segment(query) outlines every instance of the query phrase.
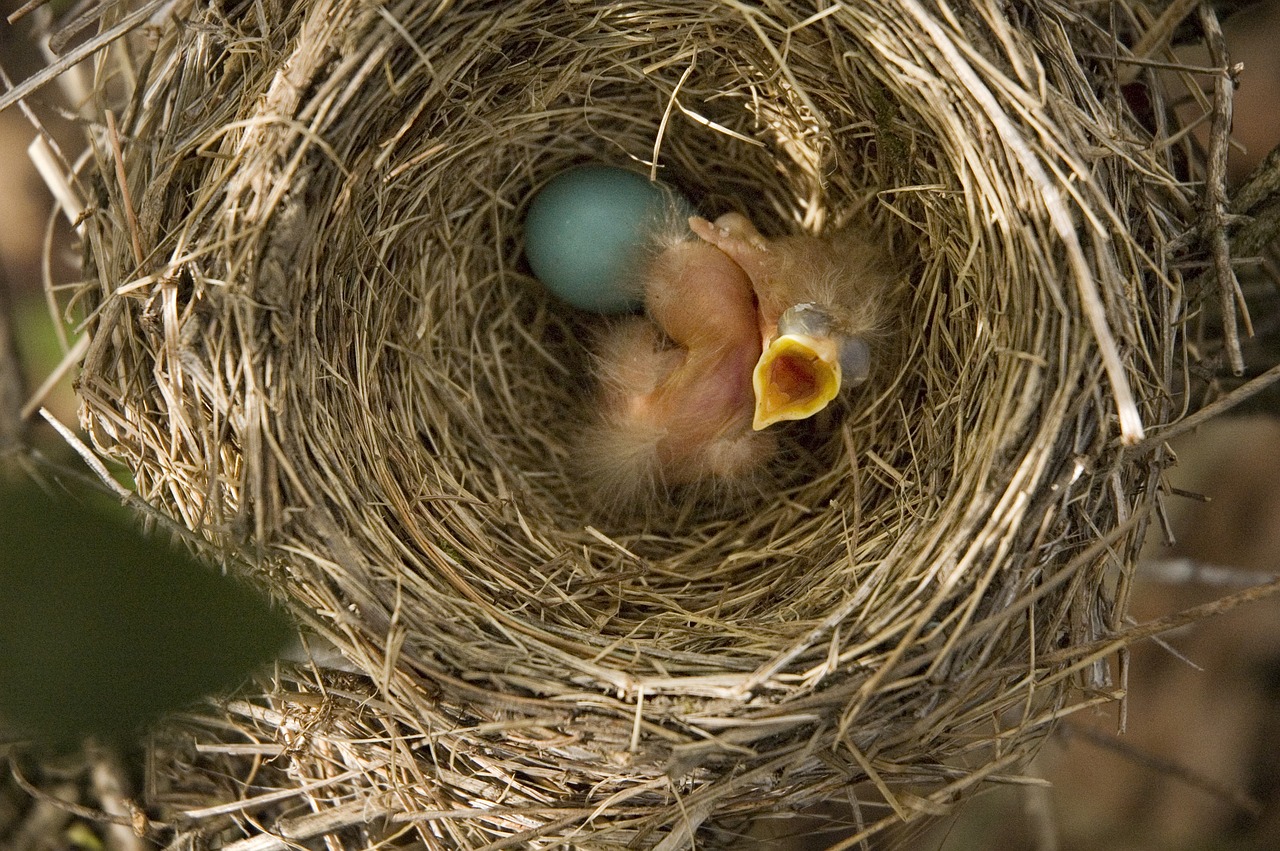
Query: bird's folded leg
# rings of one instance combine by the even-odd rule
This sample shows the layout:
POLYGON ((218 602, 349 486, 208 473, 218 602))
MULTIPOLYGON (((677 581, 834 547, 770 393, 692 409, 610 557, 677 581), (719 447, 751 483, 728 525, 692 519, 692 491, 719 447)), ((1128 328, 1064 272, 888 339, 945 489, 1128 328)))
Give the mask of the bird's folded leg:
POLYGON ((721 250, 745 271, 757 289, 765 283, 771 270, 770 248, 767 240, 762 236, 749 219, 738 213, 728 213, 718 217, 714 223, 698 216, 688 218, 689 227, 699 238, 721 250))

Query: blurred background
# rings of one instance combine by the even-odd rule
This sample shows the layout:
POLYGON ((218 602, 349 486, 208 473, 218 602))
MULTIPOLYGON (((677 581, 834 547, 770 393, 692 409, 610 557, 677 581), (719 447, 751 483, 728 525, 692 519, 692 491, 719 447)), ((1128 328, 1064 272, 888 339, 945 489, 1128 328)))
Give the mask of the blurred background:
MULTIPOLYGON (((1280 848, 1280 600, 1263 600, 1133 647, 1127 673, 1129 695, 1122 724, 1119 706, 1077 713, 1048 741, 1028 773, 1046 784, 995 788, 960 810, 885 840, 885 846, 955 851, 996 847, 1032 851, 1196 851, 1280 848)), ((1132 610, 1135 623, 1185 609, 1280 575, 1280 394, 1272 393, 1176 442, 1177 463, 1166 479, 1171 511, 1168 533, 1153 525, 1132 610)), ((0 281, 10 289, 19 321, 19 341, 31 388, 56 368, 63 355, 44 294, 45 280, 61 285, 75 280, 77 264, 70 233, 26 153, 35 131, 16 107, 0 114, 0 281)), ((1270 0, 1235 14, 1225 25, 1232 60, 1244 64, 1236 96, 1231 175, 1239 181, 1280 139, 1280 0, 1270 0)), ((1253 318, 1260 335, 1248 345, 1252 373, 1280 361, 1280 324, 1273 284, 1258 272, 1252 290, 1262 295, 1253 318)), ((24 79, 43 61, 26 25, 0 25, 0 64, 11 79, 24 79)), ((58 89, 52 87, 30 102, 50 131, 75 151, 79 135, 73 118, 52 105, 58 89)), ((781 819, 764 830, 781 837, 768 847, 820 848, 839 839, 832 833, 796 838, 812 829, 808 823, 781 819)), ((68 378, 43 402, 64 423, 75 423, 75 402, 68 378)), ((20 4, 0 0, 0 14, 9 15, 20 4)), ((1188 51, 1186 60, 1207 65, 1207 60, 1188 51)))

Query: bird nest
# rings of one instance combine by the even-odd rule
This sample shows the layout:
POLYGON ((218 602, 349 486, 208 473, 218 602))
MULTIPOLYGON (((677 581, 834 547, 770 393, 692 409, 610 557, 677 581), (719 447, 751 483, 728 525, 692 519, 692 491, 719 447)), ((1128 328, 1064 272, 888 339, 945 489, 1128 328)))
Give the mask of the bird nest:
POLYGON ((1187 301, 1171 245, 1194 224, 1187 139, 1174 127, 1156 71, 1127 59, 1151 19, 1141 7, 979 0, 954 7, 904 0, 862 4, 599 2, 180 2, 113 10, 103 29, 134 30, 100 55, 95 89, 114 112, 92 123, 94 148, 74 179, 95 202, 82 220, 87 282, 75 294, 91 336, 79 384, 84 425, 99 450, 129 467, 139 496, 206 536, 211 551, 243 565, 339 654, 337 662, 283 667, 269 690, 176 723, 157 739, 150 813, 215 847, 261 831, 301 842, 325 834, 348 847, 705 847, 734 844, 749 820, 839 797, 852 802, 863 833, 945 807, 987 779, 1010 779, 1058 716, 1117 695, 1102 659, 1122 624, 1128 576, 1156 491, 1163 453, 1144 432, 1174 419, 1187 301), (887 364, 821 424, 786 428, 771 484, 728 502, 698 503, 644 522, 602 518, 575 478, 575 438, 594 401, 589 343, 598 320, 556 302, 528 274, 520 225, 532 193, 562 169, 584 161, 650 170, 688 195, 704 215, 743 210, 768 234, 819 232, 861 214, 883 233, 908 279, 887 364))

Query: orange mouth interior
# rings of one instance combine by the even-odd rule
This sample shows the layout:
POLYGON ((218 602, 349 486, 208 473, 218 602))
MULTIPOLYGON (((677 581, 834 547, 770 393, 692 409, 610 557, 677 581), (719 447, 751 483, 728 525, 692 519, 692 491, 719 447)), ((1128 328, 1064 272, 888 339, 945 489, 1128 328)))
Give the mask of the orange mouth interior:
POLYGON ((807 342, 788 335, 775 340, 765 352, 757 365, 753 379, 756 395, 756 406, 753 426, 757 431, 779 421, 804 419, 823 409, 839 393, 840 375, 832 360, 825 357, 807 342))

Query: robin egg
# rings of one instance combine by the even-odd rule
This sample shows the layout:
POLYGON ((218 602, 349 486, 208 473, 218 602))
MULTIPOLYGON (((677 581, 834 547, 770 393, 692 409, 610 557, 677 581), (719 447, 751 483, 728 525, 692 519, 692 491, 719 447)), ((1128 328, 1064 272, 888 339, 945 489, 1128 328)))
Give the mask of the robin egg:
POLYGON ((550 291, 577 308, 605 314, 638 310, 642 301, 642 288, 635 271, 643 262, 644 247, 674 222, 682 224, 693 208, 677 192, 630 170, 602 165, 588 165, 571 168, 555 176, 533 197, 525 221, 525 252, 533 272, 550 291))

